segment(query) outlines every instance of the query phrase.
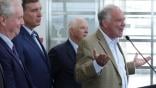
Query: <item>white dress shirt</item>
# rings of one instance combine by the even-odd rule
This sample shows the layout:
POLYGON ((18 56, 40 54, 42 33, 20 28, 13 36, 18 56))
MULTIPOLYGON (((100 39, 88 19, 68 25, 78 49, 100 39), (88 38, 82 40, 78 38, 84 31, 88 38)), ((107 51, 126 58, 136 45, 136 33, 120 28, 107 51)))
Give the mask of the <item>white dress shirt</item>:
POLYGON ((70 39, 72 38, 69 38, 69 40, 75 51, 77 53, 78 46, 75 42, 70 39))
MULTIPOLYGON (((127 87, 128 83, 126 73, 125 64, 124 59, 121 53, 117 44, 118 43, 118 39, 113 39, 115 40, 110 39, 102 30, 101 28, 100 30, 106 40, 107 43, 109 47, 110 48, 113 55, 115 59, 115 61, 117 65, 118 70, 122 80, 122 88, 127 88, 128 86, 127 87)), ((95 60, 94 59, 93 64, 94 66, 97 74, 99 74, 99 73, 103 68, 104 67, 99 66, 95 60)))
POLYGON ((13 45, 13 44, 11 40, 6 36, 4 34, 0 33, 0 36, 9 47, 12 51, 13 45))
MULTIPOLYGON (((43 50, 37 38, 35 37, 33 37, 33 38, 39 47, 42 52, 43 52, 43 50)), ((22 25, 31 36, 33 32, 34 31, 30 29, 24 25, 22 25)))

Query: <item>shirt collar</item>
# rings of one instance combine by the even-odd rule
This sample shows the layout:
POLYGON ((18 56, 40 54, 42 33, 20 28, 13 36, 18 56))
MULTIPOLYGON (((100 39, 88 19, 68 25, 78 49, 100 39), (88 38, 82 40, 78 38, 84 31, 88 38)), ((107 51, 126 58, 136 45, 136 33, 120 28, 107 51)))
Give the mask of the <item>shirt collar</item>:
POLYGON ((31 35, 33 31, 29 28, 24 25, 23 26, 30 35, 31 35))
POLYGON ((119 42, 119 39, 118 38, 112 39, 108 36, 107 35, 107 34, 103 32, 101 28, 99 26, 100 32, 101 32, 103 36, 106 40, 108 44, 115 43, 119 42))
POLYGON ((75 42, 70 39, 72 38, 69 38, 69 40, 75 51, 76 52, 77 52, 78 46, 75 42))
POLYGON ((6 36, 4 34, 0 33, 0 36, 9 47, 11 50, 13 46, 13 45, 12 41, 6 36))

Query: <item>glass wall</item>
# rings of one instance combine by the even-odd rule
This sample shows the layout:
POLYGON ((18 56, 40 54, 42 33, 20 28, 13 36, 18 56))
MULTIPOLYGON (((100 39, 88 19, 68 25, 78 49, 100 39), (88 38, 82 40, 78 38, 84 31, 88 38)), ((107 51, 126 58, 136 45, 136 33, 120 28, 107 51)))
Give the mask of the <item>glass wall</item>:
MULTIPOLYGON (((153 58, 149 63, 155 67, 156 65, 156 30, 155 32, 156 26, 156 18, 155 14, 156 10, 156 0, 49 0, 48 4, 47 2, 48 8, 48 13, 47 17, 48 21, 48 27, 47 34, 48 32, 47 41, 47 45, 48 49, 49 49, 60 43, 64 41, 68 38, 67 27, 69 20, 77 16, 81 16, 86 18, 86 19, 89 23, 89 34, 95 32, 98 26, 97 16, 96 13, 106 5, 110 4, 114 4, 122 8, 125 13, 126 21, 126 25, 123 36, 120 40, 120 43, 125 54, 127 62, 132 61, 137 51, 134 49, 130 42, 129 42, 123 37, 127 35, 131 38, 135 45, 138 49, 142 53, 144 57, 149 56, 153 58)), ((134 88, 152 84, 156 84, 156 77, 155 73, 152 72, 147 64, 145 64, 145 65, 136 69, 136 74, 134 75, 130 75, 129 78, 129 88, 134 88)), ((141 57, 140 54, 139 57, 141 57)))

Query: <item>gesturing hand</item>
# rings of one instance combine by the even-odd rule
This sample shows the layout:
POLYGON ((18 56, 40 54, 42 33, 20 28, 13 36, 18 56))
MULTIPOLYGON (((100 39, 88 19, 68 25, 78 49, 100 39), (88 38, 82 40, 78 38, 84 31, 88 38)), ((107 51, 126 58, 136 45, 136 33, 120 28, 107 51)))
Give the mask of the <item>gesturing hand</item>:
POLYGON ((97 54, 94 48, 93 52, 93 56, 95 59, 98 65, 103 66, 109 61, 109 56, 104 53, 97 54))
POLYGON ((145 62, 151 60, 151 57, 149 56, 145 58, 147 60, 145 61, 144 59, 138 58, 138 54, 136 52, 134 59, 134 63, 136 67, 138 67, 143 65, 148 62, 145 62))

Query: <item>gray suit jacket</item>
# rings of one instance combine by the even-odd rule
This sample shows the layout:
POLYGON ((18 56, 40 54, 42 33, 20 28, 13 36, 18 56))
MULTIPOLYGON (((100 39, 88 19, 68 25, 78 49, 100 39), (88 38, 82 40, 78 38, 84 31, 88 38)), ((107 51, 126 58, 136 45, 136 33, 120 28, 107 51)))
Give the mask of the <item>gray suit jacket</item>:
MULTIPOLYGON (((98 31, 92 35, 89 36, 80 42, 78 51, 77 56, 77 60, 76 67, 75 71, 76 79, 82 83, 82 88, 122 88, 122 81, 117 68, 117 64, 116 63, 113 55, 109 47, 100 30, 96 30, 98 31), (93 59, 94 61, 93 54, 93 49, 95 49, 97 53, 101 53, 102 52, 107 54, 110 58, 110 59, 99 74, 96 73, 93 64, 93 59)), ((135 70, 134 63, 130 62, 131 63, 127 63, 125 67, 127 75, 127 79, 129 74, 135 73, 135 70)), ((119 45, 118 43, 118 45, 120 50, 124 58, 124 62, 126 63, 125 58, 121 49, 119 45)))

